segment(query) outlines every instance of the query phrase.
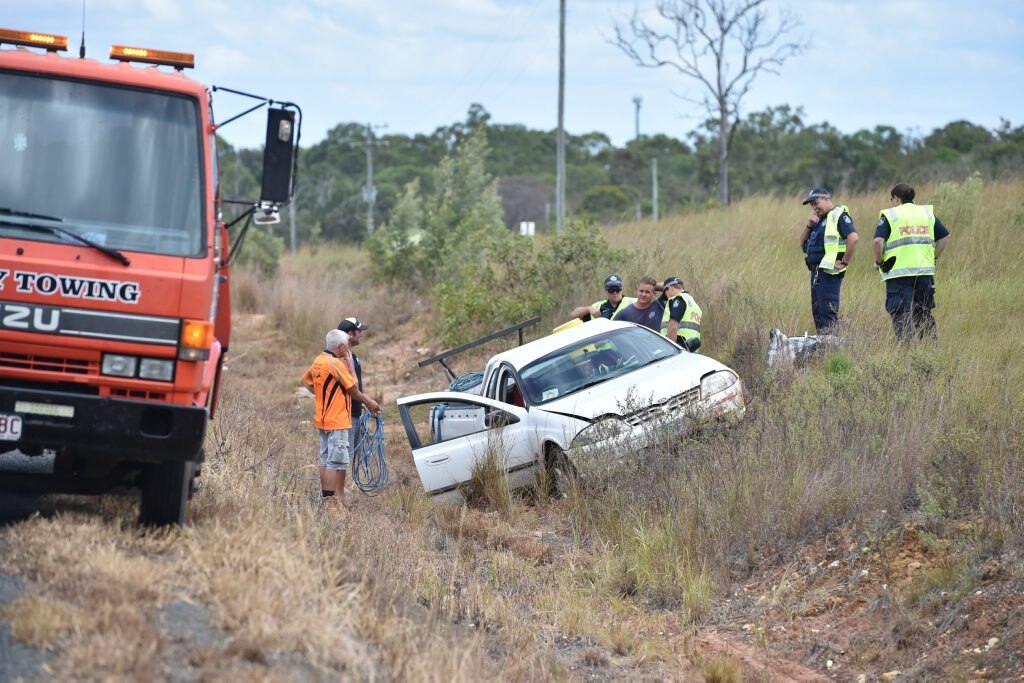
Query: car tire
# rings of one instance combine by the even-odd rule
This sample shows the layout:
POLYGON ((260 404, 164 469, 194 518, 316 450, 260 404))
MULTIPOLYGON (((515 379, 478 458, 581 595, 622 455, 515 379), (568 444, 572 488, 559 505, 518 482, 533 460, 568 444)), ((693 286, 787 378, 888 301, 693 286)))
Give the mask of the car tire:
POLYGON ((548 496, 567 497, 572 490, 577 473, 575 468, 565 452, 555 444, 549 444, 546 450, 545 459, 545 479, 548 496))
POLYGON ((182 525, 186 522, 188 504, 193 478, 195 463, 191 461, 178 461, 146 464, 142 473, 140 513, 140 524, 152 526, 182 525))

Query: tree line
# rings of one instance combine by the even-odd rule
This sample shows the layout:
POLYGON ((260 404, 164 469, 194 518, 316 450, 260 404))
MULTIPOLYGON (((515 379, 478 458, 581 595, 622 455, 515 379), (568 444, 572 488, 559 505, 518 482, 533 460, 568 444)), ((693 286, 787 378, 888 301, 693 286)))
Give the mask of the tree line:
MULTIPOLYGON (((993 130, 960 119, 928 133, 902 132, 886 124, 847 135, 828 123, 808 123, 802 110, 784 105, 750 113, 731 129, 729 193, 734 200, 757 194, 799 195, 815 184, 843 193, 885 186, 897 181, 960 180, 976 172, 986 180, 1024 175, 1024 129, 1005 120, 993 130)), ((657 159, 659 215, 690 207, 717 203, 719 176, 719 121, 711 119, 681 140, 664 134, 644 135, 617 148, 603 132, 566 136, 567 211, 570 217, 610 222, 652 215, 652 159, 657 159)), ((522 221, 534 221, 541 232, 554 223, 556 131, 531 130, 522 125, 494 123, 480 104, 470 106, 465 120, 425 134, 379 136, 374 144, 375 225, 386 225, 408 185, 415 181, 424 196, 434 191, 435 169, 446 156, 457 156, 461 145, 474 133, 483 131, 487 140, 486 172, 496 180, 504 225, 513 229, 522 221)), ((344 122, 331 129, 323 140, 300 150, 300 177, 295 205, 298 242, 334 241, 361 242, 368 235, 367 210, 362 189, 366 182, 366 126, 344 122)), ((237 149, 220 139, 221 195, 226 198, 252 198, 258 194, 261 150, 237 149)))

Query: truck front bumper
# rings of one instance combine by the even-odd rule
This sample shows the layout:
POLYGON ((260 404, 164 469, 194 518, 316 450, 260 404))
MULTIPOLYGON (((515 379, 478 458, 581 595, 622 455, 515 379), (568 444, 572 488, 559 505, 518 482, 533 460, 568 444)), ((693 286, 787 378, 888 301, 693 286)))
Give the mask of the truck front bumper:
POLYGON ((204 440, 207 417, 207 408, 131 400, 115 399, 61 392, 0 386, 0 414, 18 414, 23 422, 21 437, 16 441, 0 441, 0 448, 18 449, 27 448, 69 449, 78 454, 118 461, 152 462, 197 460, 204 440))

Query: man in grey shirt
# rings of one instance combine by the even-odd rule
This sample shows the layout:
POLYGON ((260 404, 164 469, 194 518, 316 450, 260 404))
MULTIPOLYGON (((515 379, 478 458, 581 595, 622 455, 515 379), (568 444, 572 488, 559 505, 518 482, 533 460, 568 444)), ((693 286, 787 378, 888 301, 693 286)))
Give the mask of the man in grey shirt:
POLYGON ((655 279, 649 276, 641 277, 637 290, 636 301, 626 307, 622 307, 613 315, 612 319, 632 322, 646 327, 660 334, 661 323, 664 311, 663 307, 660 302, 655 299, 655 290, 658 283, 655 279))

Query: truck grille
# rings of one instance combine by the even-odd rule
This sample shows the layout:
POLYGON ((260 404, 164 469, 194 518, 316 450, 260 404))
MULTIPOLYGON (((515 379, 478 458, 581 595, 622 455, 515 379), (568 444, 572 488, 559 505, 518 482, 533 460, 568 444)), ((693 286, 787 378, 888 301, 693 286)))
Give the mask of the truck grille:
POLYGON ((167 401, 167 394, 163 392, 154 392, 142 390, 132 390, 120 388, 111 388, 109 391, 110 396, 115 397, 153 401, 167 401))
POLYGON ((83 375, 98 374, 98 365, 94 362, 87 360, 55 357, 51 356, 39 356, 31 354, 20 354, 0 352, 0 367, 7 367, 39 371, 56 372, 64 374, 83 375))
POLYGON ((636 412, 623 418, 626 423, 634 427, 638 426, 644 423, 675 416, 674 414, 682 412, 689 406, 700 400, 700 389, 698 385, 683 393, 671 398, 662 404, 651 406, 636 412))

